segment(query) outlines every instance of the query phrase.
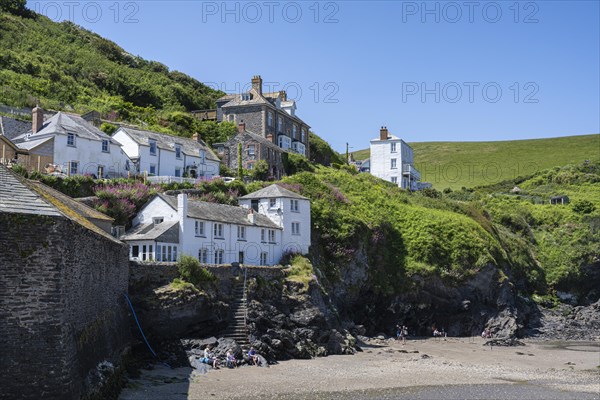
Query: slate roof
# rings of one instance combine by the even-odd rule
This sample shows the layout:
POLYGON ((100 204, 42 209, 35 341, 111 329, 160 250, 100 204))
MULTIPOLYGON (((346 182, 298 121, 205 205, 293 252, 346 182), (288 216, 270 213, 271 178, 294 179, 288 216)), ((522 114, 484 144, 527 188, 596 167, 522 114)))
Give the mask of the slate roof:
POLYGON ((289 190, 282 187, 276 184, 271 185, 267 187, 249 194, 239 198, 243 200, 248 199, 278 198, 282 197, 287 198, 292 198, 296 199, 309 200, 307 198, 289 190))
MULTIPOLYGON (((255 222, 253 225, 248 219, 248 210, 242 207, 219 204, 190 199, 188 202, 188 217, 195 218, 203 220, 220 222, 238 225, 263 227, 271 229, 282 229, 265 215, 255 213, 255 222)), ((176 210, 177 208, 177 197, 158 194, 158 196, 176 210)))
MULTIPOLYGON (((236 143, 236 139, 239 139, 239 136, 246 136, 255 141, 270 148, 274 149, 281 152, 287 152, 287 150, 282 148, 278 146, 274 143, 262 136, 247 130, 237 134, 231 138, 223 145, 230 146, 234 145, 236 143)), ((213 144, 217 145, 218 143, 213 144)))
POLYGON ((30 140, 22 142, 16 143, 18 144, 18 148, 24 150, 30 150, 43 144, 46 142, 53 140, 54 136, 48 136, 50 137, 39 138, 41 139, 30 140))
POLYGON ((45 121, 39 131, 34 134, 30 126, 26 132, 14 138, 13 142, 23 149, 26 145, 22 145, 22 143, 44 138, 58 134, 74 133, 78 137, 99 141, 108 140, 114 144, 119 144, 108 135, 78 115, 61 112, 59 112, 45 121))
POLYGON ((155 132, 131 128, 129 127, 122 127, 119 129, 127 134, 137 143, 141 145, 149 146, 149 139, 153 139, 156 140, 158 148, 165 149, 171 151, 175 151, 175 144, 180 144, 182 147, 182 152, 188 155, 199 157, 199 151, 203 149, 206 153, 206 159, 214 161, 221 161, 205 143, 192 139, 155 132))
POLYGON ((125 235, 121 237, 121 240, 126 241, 138 241, 149 240, 158 241, 166 243, 179 243, 179 222, 175 221, 165 222, 167 221, 157 224, 151 223, 145 224, 141 224, 128 231, 125 235))
POLYGON ((4 166, 0 164, 0 213, 35 214, 49 216, 62 216, 62 214, 53 206, 42 199, 40 195, 31 190, 24 182, 11 172, 4 166))
POLYGON ((31 122, 18 120, 10 117, 0 116, 0 134, 6 137, 11 140, 20 135, 30 130, 32 126, 31 122))

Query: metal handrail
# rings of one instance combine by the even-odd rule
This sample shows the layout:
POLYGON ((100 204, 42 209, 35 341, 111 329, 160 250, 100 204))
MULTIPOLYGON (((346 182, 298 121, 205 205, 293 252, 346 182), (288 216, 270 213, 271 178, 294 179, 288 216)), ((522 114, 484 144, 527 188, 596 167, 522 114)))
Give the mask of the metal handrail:
POLYGON ((247 295, 247 266, 243 266, 244 270, 244 274, 243 295, 243 303, 245 307, 244 310, 245 310, 244 319, 244 328, 247 340, 248 338, 247 320, 248 316, 247 295))

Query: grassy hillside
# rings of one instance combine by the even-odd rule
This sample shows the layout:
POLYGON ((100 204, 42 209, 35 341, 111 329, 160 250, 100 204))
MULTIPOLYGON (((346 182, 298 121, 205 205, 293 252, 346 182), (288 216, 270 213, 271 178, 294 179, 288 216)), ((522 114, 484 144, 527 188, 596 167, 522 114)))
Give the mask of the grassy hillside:
MULTIPOLYGON (((594 161, 600 159, 600 134, 556 138, 490 142, 432 142, 410 143, 415 153, 415 163, 421 174, 423 181, 430 182, 438 189, 482 186, 531 174, 550 168, 589 160, 594 161)), ((369 157, 369 149, 353 152, 355 159, 363 159, 369 157)))
POLYGON ((132 122, 162 131, 190 134, 192 130, 197 130, 196 121, 186 111, 214 107, 214 100, 223 94, 178 71, 171 71, 163 64, 131 55, 114 43, 69 22, 56 23, 44 16, 30 12, 23 16, 0 11, 0 103, 18 107, 31 107, 37 104, 49 109, 74 111, 80 113, 92 110, 100 111, 106 118, 132 122))

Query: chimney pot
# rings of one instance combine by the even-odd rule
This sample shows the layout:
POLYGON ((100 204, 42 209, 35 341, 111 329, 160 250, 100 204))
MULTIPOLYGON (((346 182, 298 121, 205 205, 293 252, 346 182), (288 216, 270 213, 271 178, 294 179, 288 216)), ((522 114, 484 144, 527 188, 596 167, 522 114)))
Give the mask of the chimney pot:
POLYGON ((245 132, 246 125, 244 121, 243 123, 243 119, 238 125, 238 132, 241 133, 245 132))
POLYGON ((387 140, 388 138, 388 131, 387 127, 382 126, 380 130, 380 140, 387 140))
POLYGON ((192 135, 192 139, 196 141, 199 141, 199 135, 197 132, 192 135))
POLYGON ((32 133, 36 133, 41 130, 44 121, 43 120, 43 109, 38 106, 36 106, 32 111, 32 133))

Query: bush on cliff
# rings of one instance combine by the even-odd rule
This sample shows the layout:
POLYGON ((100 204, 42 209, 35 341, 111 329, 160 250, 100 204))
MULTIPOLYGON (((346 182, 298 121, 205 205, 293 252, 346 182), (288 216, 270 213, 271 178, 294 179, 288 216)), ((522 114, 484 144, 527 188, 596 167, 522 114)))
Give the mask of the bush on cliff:
POLYGON ((196 286, 200 286, 204 283, 214 282, 217 278, 209 271, 201 266, 199 260, 191 256, 186 255, 182 255, 178 263, 178 270, 181 277, 184 281, 191 283, 196 286))

